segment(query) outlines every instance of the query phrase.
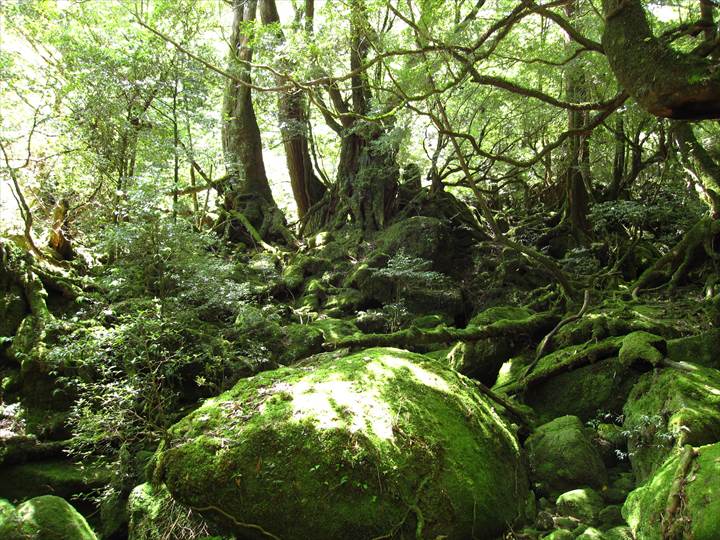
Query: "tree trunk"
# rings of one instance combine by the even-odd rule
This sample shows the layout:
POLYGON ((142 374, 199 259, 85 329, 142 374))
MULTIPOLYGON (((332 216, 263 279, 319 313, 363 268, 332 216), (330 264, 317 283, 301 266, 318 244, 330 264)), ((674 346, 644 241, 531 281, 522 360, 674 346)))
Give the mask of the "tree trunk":
POLYGON ((703 190, 713 219, 718 219, 720 215, 720 166, 699 142, 696 137, 691 126, 686 122, 677 122, 673 127, 674 134, 679 148, 683 165, 703 190), (696 162, 697 168, 692 162, 696 162))
POLYGON ((352 0, 351 5, 351 34, 350 67, 352 71, 358 71, 351 79, 351 88, 352 111, 355 115, 350 122, 343 122, 343 127, 338 177, 341 194, 347 201, 351 218, 367 233, 383 228, 392 213, 398 187, 399 169, 396 161, 397 147, 393 143, 378 144, 379 139, 384 135, 384 126, 360 119, 368 113, 368 104, 371 96, 367 79, 367 72, 359 70, 366 58, 369 45, 369 31, 365 3, 361 0, 352 0))
POLYGON ((234 18, 230 45, 229 70, 238 80, 229 80, 226 87, 223 108, 223 119, 222 142, 227 171, 231 177, 228 188, 222 190, 223 200, 219 228, 232 241, 254 242, 237 214, 242 214, 257 230, 272 233, 272 216, 278 212, 267 178, 263 159, 261 136, 253 106, 251 91, 251 72, 248 63, 252 61, 253 50, 250 43, 254 37, 249 29, 256 16, 257 0, 234 0, 234 18))
POLYGON ((641 107, 656 116, 677 119, 699 119, 720 118, 720 71, 714 69, 713 61, 695 54, 678 52, 654 36, 640 0, 603 0, 605 22, 602 43, 611 68, 623 88, 635 99, 641 107))
MULTIPOLYGON (((587 216, 589 211, 589 197, 581 165, 584 143, 584 135, 577 134, 569 137, 567 150, 568 154, 565 177, 566 195, 566 218, 570 225, 571 232, 577 243, 581 245, 587 244, 590 234, 590 227, 587 216)), ((566 74, 566 92, 568 101, 575 101, 582 98, 583 93, 584 78, 578 66, 573 61, 570 65, 566 74)), ((581 129, 584 123, 582 111, 568 110, 568 129, 572 131, 581 129)), ((572 2, 565 7, 568 19, 572 19, 576 5, 572 2)))
MULTIPOLYGON (((292 90, 278 94, 278 120, 283 142, 291 185, 298 212, 300 219, 305 216, 309 208, 321 200, 326 191, 326 187, 315 174, 309 150, 308 137, 308 116, 306 98, 301 90, 292 90)), ((280 23, 275 0, 262 0, 260 6, 261 19, 264 25, 280 23)), ((285 39, 282 30, 278 28, 276 32, 276 39, 279 44, 284 43, 285 39)), ((283 77, 276 74, 276 81, 279 86, 289 82, 283 77)))

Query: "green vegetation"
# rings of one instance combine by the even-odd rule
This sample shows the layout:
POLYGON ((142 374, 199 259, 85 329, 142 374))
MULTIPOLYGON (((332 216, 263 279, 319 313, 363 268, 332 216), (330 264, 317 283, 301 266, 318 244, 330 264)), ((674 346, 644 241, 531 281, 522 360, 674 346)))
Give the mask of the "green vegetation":
POLYGON ((508 0, 139 0, 4 0, 0 7, 0 540, 302 540, 306 539, 409 540, 712 540, 718 535, 720 411, 720 151, 720 35, 716 2, 615 0, 512 1, 508 0))

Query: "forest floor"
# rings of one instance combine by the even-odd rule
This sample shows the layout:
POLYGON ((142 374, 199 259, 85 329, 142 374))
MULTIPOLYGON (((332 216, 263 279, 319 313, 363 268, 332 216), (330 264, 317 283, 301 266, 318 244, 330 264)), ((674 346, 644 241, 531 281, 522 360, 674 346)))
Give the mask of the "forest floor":
POLYGON ((0 478, 0 537, 13 538, 62 522, 66 538, 336 538, 715 539, 720 528, 720 336, 716 303, 708 296, 702 268, 686 268, 669 289, 633 290, 651 283, 603 265, 600 246, 582 255, 601 269, 590 279, 577 279, 578 259, 558 260, 579 290, 577 298, 566 298, 549 273, 522 254, 481 239, 464 224, 432 216, 415 216, 395 223, 368 241, 352 230, 316 234, 295 251, 246 249, 232 254, 182 248, 182 237, 148 255, 147 238, 135 238, 123 256, 83 269, 42 263, 8 240, 0 240, 0 478), (70 507, 51 515, 47 495, 62 497, 83 514, 94 530, 70 507), (31 507, 38 507, 39 524, 27 524, 31 507))

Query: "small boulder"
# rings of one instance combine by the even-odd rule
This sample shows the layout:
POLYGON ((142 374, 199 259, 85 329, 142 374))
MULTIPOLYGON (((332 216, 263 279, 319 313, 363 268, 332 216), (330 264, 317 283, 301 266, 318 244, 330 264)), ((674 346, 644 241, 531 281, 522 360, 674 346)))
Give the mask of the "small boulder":
POLYGON ((541 491, 551 494, 555 494, 581 486, 603 487, 607 481, 607 474, 601 458, 597 450, 593 445, 580 420, 574 416, 563 416, 539 427, 535 431, 526 441, 525 448, 529 456, 531 480, 540 486, 541 491))
POLYGON ((4 540, 97 540, 96 536, 83 516, 64 499, 53 495, 46 495, 31 499, 21 504, 15 509, 6 501, 0 501, 0 532, 4 540))
POLYGON ((573 517, 583 522, 593 524, 597 523, 600 513, 604 506, 604 502, 601 496, 594 490, 590 488, 580 488, 563 493, 557 499, 556 503, 558 513, 567 516, 573 517))

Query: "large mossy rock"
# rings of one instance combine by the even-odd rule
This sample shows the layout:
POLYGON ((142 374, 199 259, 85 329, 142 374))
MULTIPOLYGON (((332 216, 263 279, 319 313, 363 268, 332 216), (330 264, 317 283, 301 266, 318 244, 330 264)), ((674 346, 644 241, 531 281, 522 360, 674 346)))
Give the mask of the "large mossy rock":
POLYGON ((672 451, 687 444, 699 446, 720 441, 720 374, 716 369, 696 367, 691 372, 669 369, 644 374, 633 389, 624 408, 624 430, 629 434, 628 445, 632 467, 638 481, 644 481, 661 465, 672 451))
POLYGON ((720 329, 713 329, 696 335, 667 341, 668 353, 669 360, 680 362, 689 362, 706 367, 720 368, 720 329))
MULTIPOLYGON (((562 372, 530 388, 525 394, 525 402, 534 408, 540 420, 545 422, 562 415, 575 415, 583 421, 594 419, 601 415, 611 414, 616 415, 621 413, 624 404, 641 373, 635 368, 621 364, 617 357, 611 357, 568 371, 562 372)), ((533 372, 540 372, 549 368, 580 351, 581 347, 568 347, 543 357, 533 372)))
POLYGON ((46 495, 31 499, 14 508, 6 501, 0 499, 0 537, 4 540, 96 540, 96 535, 89 526, 84 517, 67 502, 63 498, 52 495, 46 495))
POLYGON ((238 534, 257 533, 261 529, 282 538, 363 539, 392 534, 432 538, 495 538, 523 514, 529 493, 516 436, 467 379, 424 356, 390 348, 374 348, 331 361, 317 363, 311 368, 286 368, 256 375, 204 405, 170 429, 165 445, 158 451, 155 482, 164 483, 174 500, 198 511, 238 534))
MULTIPOLYGON (((688 469, 681 474, 684 478, 681 496, 682 502, 670 519, 675 530, 673 538, 687 540, 717 540, 720 529, 720 443, 699 447, 688 469)), ((638 539, 663 539, 663 520, 667 510, 669 496, 681 462, 681 454, 676 453, 668 459, 644 485, 631 492, 623 508, 623 515, 638 539)))
POLYGON ((377 245, 380 250, 391 256, 401 251, 408 256, 431 261, 434 270, 447 273, 457 270, 452 264, 452 258, 447 256, 453 252, 451 247, 453 243, 452 231, 448 225, 440 219, 424 216, 415 216, 396 223, 381 232, 377 239, 377 245))
POLYGON ((526 441, 525 446, 529 458, 532 482, 539 486, 541 491, 553 495, 575 488, 586 486, 601 488, 607 484, 607 474, 601 458, 597 450, 593 445, 580 420, 574 416, 564 416, 538 427, 526 441))

